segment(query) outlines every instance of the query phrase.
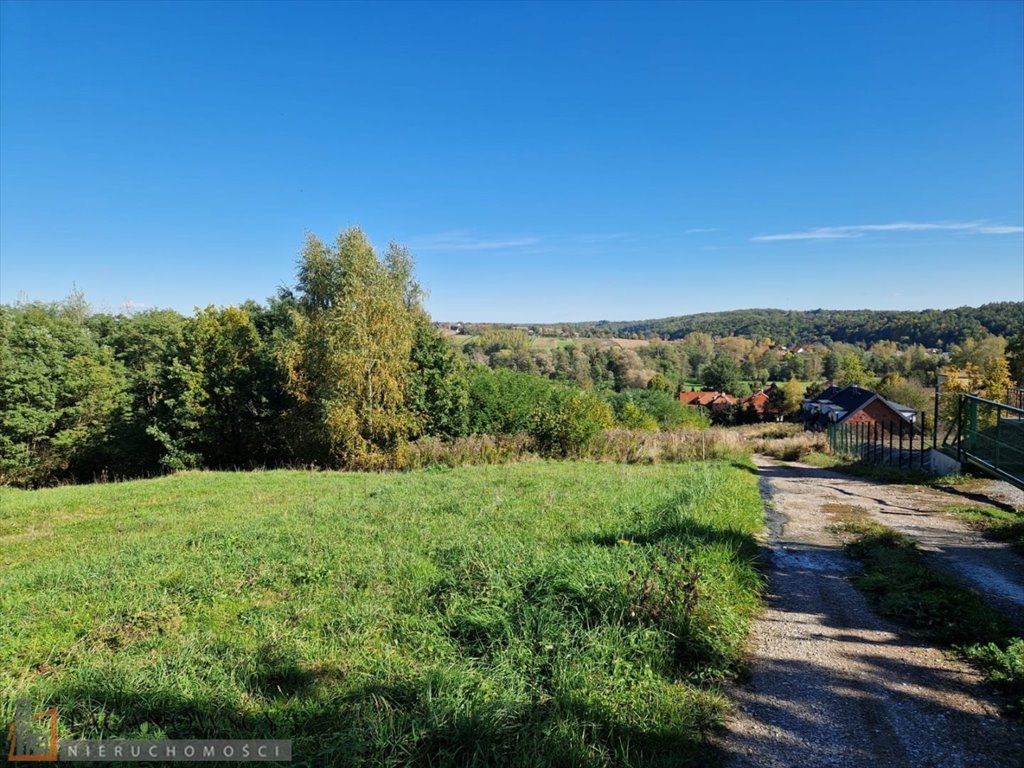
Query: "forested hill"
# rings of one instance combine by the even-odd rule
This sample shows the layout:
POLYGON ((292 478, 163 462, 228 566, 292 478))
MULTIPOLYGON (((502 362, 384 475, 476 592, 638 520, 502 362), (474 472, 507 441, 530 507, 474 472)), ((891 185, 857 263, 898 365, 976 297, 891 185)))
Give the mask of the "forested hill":
POLYGON ((986 331, 1007 337, 1024 331, 1024 302, 998 302, 975 307, 962 307, 954 309, 913 311, 833 310, 792 311, 773 309, 753 309, 706 313, 639 321, 573 323, 560 326, 585 335, 632 335, 680 338, 691 332, 702 332, 717 336, 769 337, 778 343, 809 342, 829 338, 835 341, 870 344, 880 340, 890 340, 908 344, 916 343, 931 347, 942 347, 986 331))

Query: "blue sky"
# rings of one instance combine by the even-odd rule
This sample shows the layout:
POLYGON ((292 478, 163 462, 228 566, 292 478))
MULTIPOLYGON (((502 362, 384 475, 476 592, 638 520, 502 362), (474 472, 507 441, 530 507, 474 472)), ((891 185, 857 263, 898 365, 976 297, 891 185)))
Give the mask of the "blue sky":
POLYGON ((342 228, 360 224, 378 246, 394 240, 411 247, 435 319, 495 321, 633 319, 744 307, 925 308, 1024 298, 1024 3, 478 4, 0 3, 0 301, 60 298, 77 284, 97 308, 226 304, 267 297, 294 279, 295 259, 306 229, 331 238, 342 228))

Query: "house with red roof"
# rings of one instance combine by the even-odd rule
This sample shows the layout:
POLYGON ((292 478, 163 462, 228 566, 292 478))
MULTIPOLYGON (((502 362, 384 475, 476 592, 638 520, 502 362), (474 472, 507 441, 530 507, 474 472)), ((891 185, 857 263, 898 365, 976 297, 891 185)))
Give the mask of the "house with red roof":
POLYGON ((702 390, 703 391, 681 391, 679 395, 680 402, 684 405, 703 408, 712 414, 720 412, 738 402, 737 398, 727 393, 722 392, 702 390))

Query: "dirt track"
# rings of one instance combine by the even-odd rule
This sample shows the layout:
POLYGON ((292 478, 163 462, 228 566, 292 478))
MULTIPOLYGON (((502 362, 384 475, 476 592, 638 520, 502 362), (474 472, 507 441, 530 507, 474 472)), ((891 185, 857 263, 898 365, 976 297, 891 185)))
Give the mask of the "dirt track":
POLYGON ((983 540, 952 518, 923 511, 956 502, 938 492, 877 484, 797 464, 781 464, 756 456, 764 496, 771 501, 768 523, 772 557, 767 608, 751 634, 752 669, 750 682, 731 689, 738 711, 717 743, 730 766, 928 766, 934 768, 981 766, 1020 766, 1024 749, 1024 726, 999 717, 997 706, 977 673, 933 647, 912 639, 873 613, 847 579, 852 565, 827 527, 836 520, 826 510, 868 515, 924 541, 927 548, 934 549, 936 562, 959 573, 1012 610, 1024 588, 1024 561, 1007 549, 983 540))

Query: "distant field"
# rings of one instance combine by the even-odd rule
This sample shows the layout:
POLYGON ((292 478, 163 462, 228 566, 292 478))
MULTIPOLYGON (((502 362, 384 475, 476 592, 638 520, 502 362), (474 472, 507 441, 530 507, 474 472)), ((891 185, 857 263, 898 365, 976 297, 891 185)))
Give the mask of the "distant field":
MULTIPOLYGON (((585 344, 599 348, 617 347, 633 349, 651 344, 650 340, 643 340, 616 338, 581 338, 575 339, 550 336, 532 336, 530 340, 530 347, 534 350, 548 350, 560 347, 585 344)), ((444 338, 455 347, 460 348, 479 338, 479 335, 446 333, 444 338)))
POLYGON ((752 533, 760 529, 761 507, 754 475, 744 466, 720 463, 644 466, 540 462, 401 474, 309 473, 187 473, 155 480, 32 491, 0 490, 0 686, 5 692, 1 722, 10 722, 17 696, 59 708, 62 736, 293 738, 296 765, 674 765, 703 763, 702 732, 722 716, 726 701, 715 685, 734 674, 760 585, 752 533))

